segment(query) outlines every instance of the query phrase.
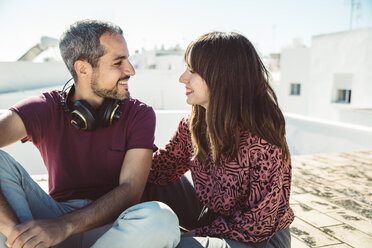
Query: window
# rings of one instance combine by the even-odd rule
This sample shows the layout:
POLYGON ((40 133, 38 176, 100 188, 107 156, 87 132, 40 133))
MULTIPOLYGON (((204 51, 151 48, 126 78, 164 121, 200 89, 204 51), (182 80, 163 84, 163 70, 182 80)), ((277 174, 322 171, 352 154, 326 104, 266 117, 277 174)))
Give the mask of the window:
POLYGON ((351 101, 351 90, 345 89, 338 89, 337 92, 336 101, 334 102, 341 103, 345 103, 349 104, 351 101))
POLYGON ((349 73, 335 73, 333 76, 332 98, 332 102, 337 103, 350 104, 351 102, 351 96, 353 80, 353 74, 349 73))
POLYGON ((291 83, 290 86, 290 95, 300 95, 301 89, 301 84, 299 83, 291 83))

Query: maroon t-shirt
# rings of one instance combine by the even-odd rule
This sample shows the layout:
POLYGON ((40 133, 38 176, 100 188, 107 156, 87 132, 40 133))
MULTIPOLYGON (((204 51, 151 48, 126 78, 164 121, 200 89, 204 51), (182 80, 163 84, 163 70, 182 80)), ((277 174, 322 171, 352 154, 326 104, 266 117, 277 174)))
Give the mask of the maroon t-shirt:
POLYGON ((69 116, 64 112, 60 103, 61 97, 59 91, 51 91, 22 101, 10 108, 20 116, 26 128, 28 136, 21 141, 31 141, 39 150, 47 168, 49 179, 49 195, 59 202, 73 199, 96 199, 108 192, 119 184, 119 176, 125 154, 129 149, 138 148, 146 148, 156 150, 154 143, 155 119, 155 113, 151 107, 135 99, 127 99, 122 106, 123 113, 118 121, 106 128, 101 128, 94 131, 87 131, 77 130, 70 122, 69 116))

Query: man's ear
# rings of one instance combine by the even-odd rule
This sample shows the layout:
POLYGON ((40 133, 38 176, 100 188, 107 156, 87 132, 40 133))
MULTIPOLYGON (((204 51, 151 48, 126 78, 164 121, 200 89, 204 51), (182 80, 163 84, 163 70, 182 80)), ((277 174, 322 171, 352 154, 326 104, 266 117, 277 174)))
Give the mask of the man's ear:
POLYGON ((91 64, 84 60, 77 60, 74 64, 74 68, 78 78, 82 78, 91 77, 93 70, 91 64))

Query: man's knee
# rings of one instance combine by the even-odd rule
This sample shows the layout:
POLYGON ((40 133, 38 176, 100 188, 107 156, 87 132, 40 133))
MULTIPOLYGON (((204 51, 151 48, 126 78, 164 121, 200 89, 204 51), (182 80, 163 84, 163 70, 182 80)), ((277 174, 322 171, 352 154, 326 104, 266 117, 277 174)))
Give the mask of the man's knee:
POLYGON ((99 239, 97 241, 93 247, 107 247, 108 244, 111 247, 116 247, 116 244, 121 245, 117 247, 121 247, 125 246, 132 247, 174 247, 178 244, 180 237, 180 233, 178 223, 178 219, 174 212, 164 203, 152 201, 153 202, 144 202, 133 206, 124 211, 115 222, 110 230, 109 230, 99 239))
POLYGON ((149 231, 148 235, 158 236, 156 235, 173 235, 178 236, 180 235, 179 228, 179 224, 178 219, 176 215, 170 207, 164 203, 155 201, 148 202, 144 202, 136 205, 129 208, 121 214, 116 222, 120 225, 120 221, 125 223, 129 221, 134 221, 140 225, 142 224, 145 229, 149 231))
POLYGON ((143 205, 143 206, 148 212, 147 218, 150 225, 154 225, 158 227, 162 225, 169 227, 177 227, 176 229, 178 230, 179 223, 176 215, 170 207, 164 203, 155 201, 150 201, 152 202, 145 202, 138 205, 143 205))

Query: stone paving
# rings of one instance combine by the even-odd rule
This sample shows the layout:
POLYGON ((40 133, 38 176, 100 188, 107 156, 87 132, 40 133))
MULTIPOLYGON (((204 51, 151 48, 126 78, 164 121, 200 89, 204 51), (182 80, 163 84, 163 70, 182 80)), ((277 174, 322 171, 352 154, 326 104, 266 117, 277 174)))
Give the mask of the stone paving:
MULTIPOLYGON (((372 151, 363 151, 361 152, 355 152, 328 154, 306 155, 292 156, 293 176, 291 204, 296 217, 291 227, 292 239, 292 248, 317 247, 337 248, 356 247, 354 248, 372 247, 372 151)), ((43 189, 47 191, 47 179, 46 175, 33 175, 34 179, 39 182, 43 189)))
POLYGON ((365 247, 372 248, 372 151, 363 151, 359 152, 353 152, 329 154, 306 155, 292 156, 293 176, 291 204, 296 217, 294 222, 291 226, 292 238, 292 247, 296 248, 307 247, 341 247, 355 247, 360 248, 365 247))

